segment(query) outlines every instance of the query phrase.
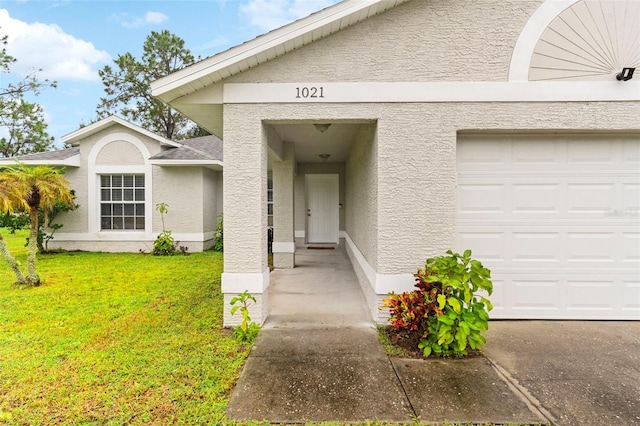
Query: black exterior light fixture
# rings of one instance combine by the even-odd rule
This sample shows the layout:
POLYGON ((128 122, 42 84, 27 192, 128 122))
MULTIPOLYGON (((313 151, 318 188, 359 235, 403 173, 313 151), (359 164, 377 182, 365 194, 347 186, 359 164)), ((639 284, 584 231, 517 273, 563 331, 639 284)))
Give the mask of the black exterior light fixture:
POLYGON ((627 81, 632 79, 635 69, 636 68, 627 67, 629 68, 623 68, 622 72, 621 72, 616 75, 616 79, 619 81, 627 81))

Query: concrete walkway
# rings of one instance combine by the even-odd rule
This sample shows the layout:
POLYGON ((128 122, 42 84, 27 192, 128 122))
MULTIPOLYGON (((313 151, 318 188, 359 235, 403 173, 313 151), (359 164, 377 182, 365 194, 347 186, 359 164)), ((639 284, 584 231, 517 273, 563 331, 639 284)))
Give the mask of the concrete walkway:
POLYGON ((377 340, 376 333, 354 273, 341 246, 334 250, 299 250, 296 254, 296 269, 274 271, 271 276, 270 301, 270 317, 260 334, 234 390, 227 411, 228 418, 241 421, 266 420, 275 423, 294 423, 336 421, 353 423, 366 421, 411 422, 417 419, 427 423, 455 422, 468 423, 504 423, 575 425, 640 425, 640 322, 616 323, 579 322, 509 321, 492 322, 484 357, 455 360, 413 360, 387 357, 377 340))

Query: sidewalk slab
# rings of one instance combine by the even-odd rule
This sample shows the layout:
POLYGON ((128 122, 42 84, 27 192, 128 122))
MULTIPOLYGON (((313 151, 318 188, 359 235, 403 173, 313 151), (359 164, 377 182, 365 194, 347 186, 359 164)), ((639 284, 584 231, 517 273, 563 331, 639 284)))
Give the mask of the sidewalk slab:
POLYGON ((537 424, 546 423, 546 419, 533 411, 523 398, 519 397, 498 374, 485 357, 472 357, 474 358, 441 360, 435 359, 422 360, 397 358, 391 360, 415 412, 422 422, 489 423, 507 424, 512 423, 522 423, 537 424))
POLYGON ((227 411, 227 417, 240 421, 251 420, 265 420, 275 423, 291 423, 332 421, 351 422, 371 420, 402 422, 410 420, 410 406, 387 357, 378 343, 374 329, 332 329, 324 330, 315 328, 311 330, 287 329, 266 329, 261 332, 232 395, 227 411))

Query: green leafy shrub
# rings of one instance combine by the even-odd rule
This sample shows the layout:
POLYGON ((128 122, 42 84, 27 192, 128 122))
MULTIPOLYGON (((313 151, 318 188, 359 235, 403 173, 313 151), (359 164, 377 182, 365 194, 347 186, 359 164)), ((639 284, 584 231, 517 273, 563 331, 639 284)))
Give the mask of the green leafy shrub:
POLYGON ((153 247, 152 254, 156 256, 167 256, 177 254, 176 245, 175 241, 169 230, 163 230, 159 235, 154 242, 153 247))
POLYGON ((408 293, 396 294, 392 293, 384 301, 383 308, 389 308, 391 325, 400 335, 418 340, 418 346, 426 357, 432 354, 444 356, 449 355, 463 356, 468 354, 468 348, 478 350, 487 342, 481 334, 488 329, 489 312, 492 308, 491 301, 475 293, 482 289, 490 295, 493 289, 489 270, 478 261, 471 259, 471 250, 466 250, 462 256, 449 250, 447 256, 443 256, 427 259, 424 269, 419 269, 415 276, 417 290, 408 293))
POLYGON ((213 249, 214 251, 223 252, 224 245, 223 236, 223 217, 221 213, 218 217, 216 228, 214 231, 214 242, 213 249))
POLYGON ((231 315, 234 315, 239 309, 243 318, 240 326, 234 327, 234 335, 236 339, 242 342, 251 344, 255 340, 260 329, 260 325, 251 321, 248 308, 251 301, 256 304, 256 299, 246 289, 244 292, 231 299, 230 303, 232 306, 231 311, 231 315))
POLYGON ((162 231, 154 242, 152 254, 156 256, 170 256, 179 254, 188 255, 188 248, 185 246, 178 246, 178 244, 173 237, 170 230, 165 229, 164 214, 168 212, 168 205, 165 203, 158 203, 156 206, 156 210, 161 214, 162 226, 162 231))

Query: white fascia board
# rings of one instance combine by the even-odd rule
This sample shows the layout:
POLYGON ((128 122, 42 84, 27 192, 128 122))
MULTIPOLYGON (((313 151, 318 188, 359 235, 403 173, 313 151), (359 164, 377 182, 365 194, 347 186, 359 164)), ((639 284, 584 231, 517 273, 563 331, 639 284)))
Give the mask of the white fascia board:
POLYGON ((272 103, 389 103, 452 102, 584 102, 607 101, 640 101, 640 79, 624 82, 619 81, 543 82, 367 82, 263 83, 243 83, 225 84, 224 89, 224 103, 231 104, 272 103))
MULTIPOLYGON (((182 86, 186 86, 199 79, 211 74, 221 71, 249 58, 256 56, 277 46, 281 46, 291 41, 304 36, 324 26, 331 26, 332 24, 377 4, 386 2, 384 0, 346 0, 294 22, 213 56, 202 61, 157 80, 151 83, 152 95, 160 98, 167 102, 171 102, 179 96, 177 95, 166 98, 162 96, 182 86)), ((191 88, 180 95, 187 95, 196 89, 191 88)), ((409 0, 397 0, 394 6, 404 3, 409 0)))
POLYGON ((149 160, 150 165, 163 166, 206 166, 208 167, 212 166, 216 166, 222 169, 224 164, 218 160, 167 160, 158 159, 154 160, 149 160))
POLYGON ((180 148, 182 145, 166 138, 160 136, 143 128, 114 115, 113 115, 106 118, 79 129, 62 137, 62 141, 66 143, 76 142, 105 129, 113 125, 118 124, 157 141, 162 144, 180 148))

